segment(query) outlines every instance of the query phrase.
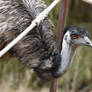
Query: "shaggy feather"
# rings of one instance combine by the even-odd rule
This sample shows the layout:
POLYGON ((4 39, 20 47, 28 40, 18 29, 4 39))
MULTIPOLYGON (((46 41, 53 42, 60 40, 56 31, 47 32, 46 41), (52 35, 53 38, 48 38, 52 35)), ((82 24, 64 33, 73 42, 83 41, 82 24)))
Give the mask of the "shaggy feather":
MULTIPOLYGON (((42 25, 38 26, 35 28, 26 36, 10 50, 11 53, 19 59, 19 61, 25 65, 27 65, 28 64, 30 68, 38 68, 38 67, 43 70, 44 70, 48 69, 52 67, 52 61, 54 57, 58 52, 57 46, 53 36, 53 32, 52 31, 53 25, 49 19, 47 18, 40 24, 42 25), (46 63, 47 62, 49 63, 46 63)), ((0 45, 0 48, 2 48, 15 38, 24 30, 30 25, 32 20, 47 7, 46 6, 41 0, 1 0, 0 3, 0 39, 1 37, 0 42, 3 45, 0 45)))

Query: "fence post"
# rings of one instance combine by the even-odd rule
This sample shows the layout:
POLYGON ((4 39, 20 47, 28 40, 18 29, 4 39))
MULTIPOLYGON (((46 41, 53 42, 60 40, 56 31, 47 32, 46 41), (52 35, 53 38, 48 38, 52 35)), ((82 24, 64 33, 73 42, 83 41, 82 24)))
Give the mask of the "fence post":
MULTIPOLYGON (((61 46, 64 32, 65 22, 66 17, 67 13, 68 4, 68 0, 61 0, 60 5, 59 19, 58 23, 58 27, 56 41, 60 52, 60 49, 62 49, 62 46, 61 46)), ((57 79, 53 78, 51 82, 50 92, 56 92, 57 86, 57 79)), ((58 61, 57 60, 57 62, 58 62, 58 61)))

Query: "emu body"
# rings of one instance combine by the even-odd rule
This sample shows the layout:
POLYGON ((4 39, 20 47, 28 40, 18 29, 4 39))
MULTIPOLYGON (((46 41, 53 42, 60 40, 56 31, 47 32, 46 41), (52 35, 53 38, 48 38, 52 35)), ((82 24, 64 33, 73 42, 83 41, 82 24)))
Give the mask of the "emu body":
MULTIPOLYGON (((65 29, 65 32, 63 38, 62 48, 60 52, 60 53, 53 35, 53 25, 49 19, 47 17, 40 25, 35 28, 26 36, 10 50, 10 53, 18 58, 20 62, 26 66, 27 65, 35 71, 37 75, 41 78, 50 80, 50 79, 59 77, 65 73, 68 70, 72 63, 72 59, 75 51, 77 47, 81 45, 85 45, 92 46, 92 44, 90 40, 89 41, 88 33, 84 28, 73 26, 68 27, 70 28, 65 29)), ((41 12, 42 12, 45 7, 46 7, 42 1, 40 0, 1 0, 0 3, 0 49, 1 49, 6 45, 30 25, 31 21, 41 12)))
MULTIPOLYGON (((52 61, 55 55, 57 55, 58 51, 58 50, 55 39, 54 40, 53 33, 53 25, 49 19, 47 18, 40 24, 39 28, 38 26, 35 28, 25 37, 10 50, 10 52, 12 55, 17 57, 21 63, 25 65, 29 65, 30 68, 37 68, 40 64, 40 68, 44 70, 45 70, 52 67, 52 61)), ((30 25, 32 20, 47 7, 46 6, 41 0, 31 0, 31 3, 30 0, 1 0, 0 3, 0 39, 0 49, 1 49, 5 46, 17 36, 30 25)))

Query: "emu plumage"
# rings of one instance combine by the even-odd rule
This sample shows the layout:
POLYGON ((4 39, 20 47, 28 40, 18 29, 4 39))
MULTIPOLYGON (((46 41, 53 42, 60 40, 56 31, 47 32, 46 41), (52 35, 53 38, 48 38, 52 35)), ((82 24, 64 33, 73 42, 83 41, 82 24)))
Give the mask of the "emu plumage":
MULTIPOLYGON (((22 64, 27 65, 27 64, 31 67, 29 68, 34 68, 38 66, 39 64, 43 64, 42 68, 47 69, 50 67, 51 67, 52 60, 57 53, 58 53, 58 49, 54 38, 53 35, 53 27, 54 27, 51 21, 47 18, 40 24, 40 25, 35 28, 25 37, 10 50, 11 54, 17 57, 22 64), (46 61, 46 64, 43 63, 46 61)), ((17 36, 30 25, 32 20, 47 7, 46 6, 41 0, 31 0, 31 3, 30 0, 1 0, 0 3, 0 39, 0 49, 1 49, 5 46, 17 36)))
MULTIPOLYGON (((92 44, 90 40, 89 39, 88 33, 84 28, 73 26, 68 27, 70 28, 65 29, 65 32, 63 38, 62 48, 60 52, 60 53, 53 35, 53 25, 49 19, 47 17, 40 25, 35 28, 26 36, 10 50, 11 53, 18 58, 21 63, 25 65, 29 65, 29 67, 33 69, 40 78, 49 79, 56 78, 62 75, 68 70, 72 63, 72 59, 74 54, 77 47, 81 45, 85 45, 92 46, 92 44), (74 34, 74 38, 72 38, 73 36, 74 34)), ((28 27, 33 19, 46 8, 46 5, 40 0, 1 0, 0 3, 0 43, 0 49, 1 49, 11 41, 24 30, 28 27)))

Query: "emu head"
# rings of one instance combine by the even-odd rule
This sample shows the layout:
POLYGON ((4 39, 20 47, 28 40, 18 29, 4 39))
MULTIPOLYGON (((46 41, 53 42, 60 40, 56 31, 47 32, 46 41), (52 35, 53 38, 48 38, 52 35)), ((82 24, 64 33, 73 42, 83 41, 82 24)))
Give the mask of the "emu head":
POLYGON ((65 30, 65 33, 64 38, 68 44, 73 44, 71 45, 79 46, 83 45, 92 47, 92 43, 89 38, 89 35, 88 31, 81 27, 71 26, 69 28, 68 26, 65 30))

